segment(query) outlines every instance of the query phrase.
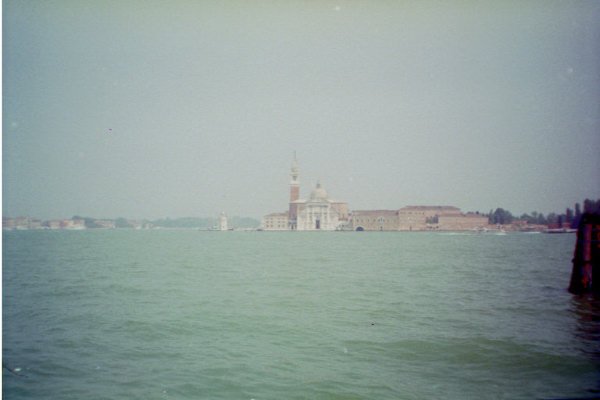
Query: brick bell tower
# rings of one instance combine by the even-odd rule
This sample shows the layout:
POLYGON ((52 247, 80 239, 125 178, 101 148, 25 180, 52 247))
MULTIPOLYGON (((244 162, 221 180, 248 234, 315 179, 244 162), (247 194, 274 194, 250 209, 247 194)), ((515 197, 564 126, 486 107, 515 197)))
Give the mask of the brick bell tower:
POLYGON ((300 192, 300 188, 298 179, 299 171, 296 156, 296 152, 294 152, 294 158, 292 164, 290 176, 291 176, 290 187, 290 198, 288 220, 288 226, 290 230, 297 230, 297 218, 298 204, 293 202, 299 199, 300 192))

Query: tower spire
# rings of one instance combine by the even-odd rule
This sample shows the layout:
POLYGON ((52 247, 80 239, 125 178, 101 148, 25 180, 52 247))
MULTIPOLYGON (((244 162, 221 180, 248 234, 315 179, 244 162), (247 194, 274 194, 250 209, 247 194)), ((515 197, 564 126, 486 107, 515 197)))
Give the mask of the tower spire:
POLYGON ((290 177, 291 175, 290 188, 290 201, 289 206, 288 219, 289 229, 294 230, 296 229, 298 204, 294 202, 299 199, 300 190, 298 178, 299 174, 299 170, 296 155, 296 151, 294 151, 294 158, 292 163, 290 177))
POLYGON ((294 151, 294 157, 292 162, 291 171, 290 176, 291 174, 291 180, 290 184, 293 185, 297 185, 300 183, 298 182, 299 170, 296 155, 296 151, 294 151))

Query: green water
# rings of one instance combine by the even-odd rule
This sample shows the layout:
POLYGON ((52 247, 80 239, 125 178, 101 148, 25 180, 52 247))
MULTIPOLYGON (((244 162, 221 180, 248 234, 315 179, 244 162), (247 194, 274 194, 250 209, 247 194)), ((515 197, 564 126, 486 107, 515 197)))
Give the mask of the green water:
POLYGON ((20 368, 19 376, 3 368, 3 394, 6 399, 412 399, 524 399, 592 396, 600 387, 600 314, 593 300, 574 297, 567 293, 575 235, 527 234, 356 233, 145 231, 114 230, 110 231, 55 231, 3 232, 3 361, 12 369, 20 368))

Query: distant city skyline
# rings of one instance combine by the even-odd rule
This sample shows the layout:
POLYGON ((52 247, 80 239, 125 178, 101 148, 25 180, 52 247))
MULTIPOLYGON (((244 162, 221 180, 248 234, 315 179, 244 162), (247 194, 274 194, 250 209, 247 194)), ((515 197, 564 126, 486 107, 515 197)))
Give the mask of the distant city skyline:
POLYGON ((347 200, 350 209, 396 209, 409 205, 448 205, 485 213, 500 206, 516 215, 533 211, 559 213, 585 199, 600 199, 600 52, 600 3, 591 1, 571 2, 543 1, 487 3, 369 2, 174 2, 141 1, 105 2, 62 0, 51 2, 3 2, 3 215, 50 219, 77 216, 142 219, 218 216, 222 212, 259 219, 269 212, 287 210, 289 170, 295 150, 299 160, 301 195, 305 197, 319 180, 333 198, 347 200))

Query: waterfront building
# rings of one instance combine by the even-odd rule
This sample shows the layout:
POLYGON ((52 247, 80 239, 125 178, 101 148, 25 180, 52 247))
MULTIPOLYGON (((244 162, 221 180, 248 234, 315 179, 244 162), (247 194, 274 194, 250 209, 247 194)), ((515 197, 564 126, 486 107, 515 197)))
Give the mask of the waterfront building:
POLYGON ((48 229, 52 229, 54 230, 59 229, 63 229, 63 224, 62 220, 47 220, 49 221, 45 221, 44 226, 48 229))
POLYGON ((338 229, 344 217, 341 210, 346 209, 345 203, 332 200, 329 199, 327 191, 322 187, 320 183, 317 183, 316 187, 311 193, 310 197, 305 200, 297 200, 293 203, 298 209, 296 230, 334 230, 338 229))
POLYGON ((480 214, 474 213, 463 214, 459 208, 451 206, 408 206, 397 210, 361 210, 353 211, 350 220, 350 226, 353 230, 360 231, 414 231, 437 230, 451 231, 452 230, 472 230, 488 227, 488 218, 480 214))
POLYGON ((454 215, 445 215, 439 216, 438 220, 439 230, 451 231, 472 230, 480 230, 486 228, 489 224, 488 217, 477 213, 466 213, 468 214, 454 215))
POLYGON ((227 231, 228 229, 228 220, 226 214, 223 212, 222 212, 219 217, 219 230, 222 231, 227 231))
POLYGON ((39 229, 43 229, 42 221, 38 219, 26 217, 19 217, 15 218, 3 217, 3 229, 8 230, 18 230, 39 229))
POLYGON ((351 214, 350 225, 353 230, 360 231, 393 231, 398 230, 398 210, 353 210, 351 214))
POLYGON ((288 212, 282 212, 278 213, 272 213, 267 215, 263 217, 262 226, 263 230, 272 230, 281 231, 290 229, 289 223, 289 216, 288 212))
POLYGON ((459 208, 451 206, 407 206, 398 210, 398 230, 407 231, 417 230, 418 231, 436 229, 440 216, 462 216, 461 212, 459 208))
POLYGON ((297 160, 294 154, 290 175, 291 176, 290 185, 290 191, 288 212, 267 214, 264 218, 262 226, 264 230, 301 230, 306 231, 333 230, 340 229, 342 225, 346 224, 349 217, 348 206, 346 202, 330 199, 328 194, 324 187, 319 182, 311 193, 309 198, 305 199, 300 199, 300 192, 299 171, 297 160))
POLYGON ((68 220, 63 220, 59 221, 59 223, 60 229, 79 230, 81 230, 86 229, 85 225, 85 221, 82 219, 66 219, 68 220))
POLYGON ((106 219, 107 220, 103 220, 97 219, 93 221, 95 225, 99 228, 108 229, 114 229, 116 228, 115 221, 106 219))

